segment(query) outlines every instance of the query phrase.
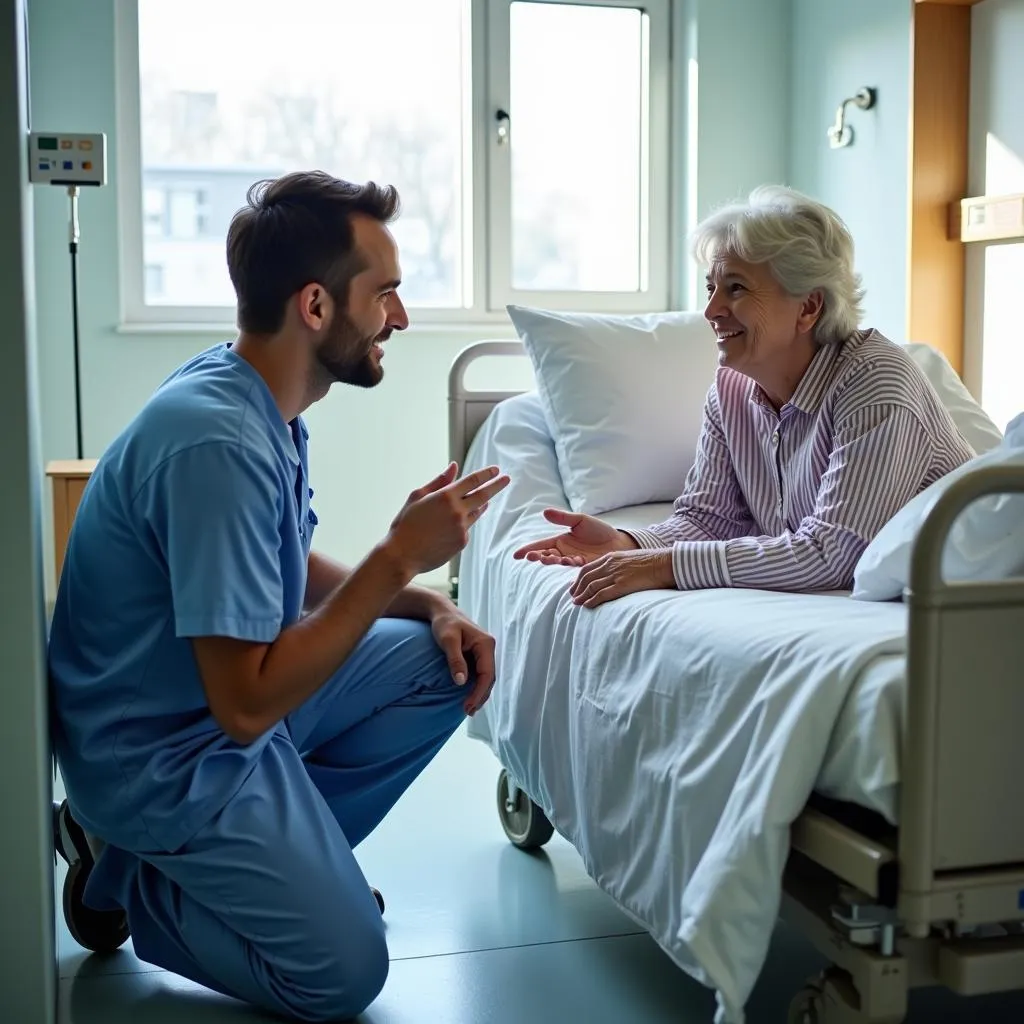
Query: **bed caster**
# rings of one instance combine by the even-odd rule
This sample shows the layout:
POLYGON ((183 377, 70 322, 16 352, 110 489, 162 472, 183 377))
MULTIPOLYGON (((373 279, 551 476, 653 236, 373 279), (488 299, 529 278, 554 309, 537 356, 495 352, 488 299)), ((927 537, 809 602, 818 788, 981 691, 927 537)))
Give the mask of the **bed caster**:
POLYGON ((503 769, 499 775, 497 789, 497 802, 500 821, 504 831, 510 842, 517 847, 524 850, 537 849, 547 843, 553 835, 554 829, 544 813, 510 778, 507 771, 503 769))
POLYGON ((821 1001, 822 995, 820 988, 813 985, 808 985, 795 996, 789 1005, 788 1024, 824 1024, 821 1001))
POLYGON ((861 1002, 850 976, 838 968, 830 968, 817 978, 810 980, 806 986, 790 1003, 789 1024, 901 1024, 906 1014, 899 1012, 870 1015, 861 1009, 861 1002))

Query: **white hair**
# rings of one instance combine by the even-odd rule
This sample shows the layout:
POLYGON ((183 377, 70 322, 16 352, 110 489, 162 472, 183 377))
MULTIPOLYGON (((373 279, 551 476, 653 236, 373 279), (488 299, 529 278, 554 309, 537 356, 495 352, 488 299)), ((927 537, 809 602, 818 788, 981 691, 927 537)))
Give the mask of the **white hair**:
POLYGON ((791 296, 803 296, 819 290, 824 296, 822 311, 814 327, 814 339, 822 344, 844 341, 859 327, 863 313, 861 304, 864 296, 861 277, 854 269, 854 241, 845 224, 833 210, 790 188, 768 185, 754 189, 747 201, 727 205, 708 216, 693 232, 692 247, 695 258, 706 265, 726 254, 750 263, 767 263, 778 284, 791 296))

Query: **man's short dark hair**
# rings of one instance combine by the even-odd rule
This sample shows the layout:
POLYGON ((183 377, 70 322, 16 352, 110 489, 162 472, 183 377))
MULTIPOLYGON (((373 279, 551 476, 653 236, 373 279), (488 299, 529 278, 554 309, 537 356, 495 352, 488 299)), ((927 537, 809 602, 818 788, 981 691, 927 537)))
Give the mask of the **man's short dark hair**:
POLYGON ((310 283, 319 283, 345 309, 350 280, 364 268, 354 246, 351 216, 359 212, 388 224, 399 212, 399 196, 394 186, 380 186, 372 182, 360 186, 331 176, 321 171, 291 173, 276 179, 257 182, 248 189, 247 204, 234 215, 227 234, 227 267, 237 298, 239 330, 255 333, 274 333, 282 327, 288 299, 310 283))

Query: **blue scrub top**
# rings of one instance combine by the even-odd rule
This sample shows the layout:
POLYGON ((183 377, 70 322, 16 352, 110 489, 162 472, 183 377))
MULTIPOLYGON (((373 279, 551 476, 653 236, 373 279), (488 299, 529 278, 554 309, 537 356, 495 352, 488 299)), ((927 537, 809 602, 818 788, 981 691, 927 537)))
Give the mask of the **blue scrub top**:
POLYGON ((287 425, 261 376, 227 345, 219 345, 190 360, 165 382, 101 458, 89 482, 73 524, 57 596, 49 643, 54 745, 72 807, 84 827, 113 845, 136 852, 177 850, 222 808, 246 779, 273 731, 243 747, 224 734, 210 713, 189 638, 209 634, 269 643, 302 613, 309 550, 316 518, 310 506, 306 430, 301 418, 287 425))

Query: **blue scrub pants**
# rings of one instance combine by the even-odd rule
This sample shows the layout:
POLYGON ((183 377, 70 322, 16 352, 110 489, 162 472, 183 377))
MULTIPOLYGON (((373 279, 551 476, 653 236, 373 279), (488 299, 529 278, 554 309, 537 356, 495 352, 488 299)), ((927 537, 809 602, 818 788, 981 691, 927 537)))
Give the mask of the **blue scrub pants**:
POLYGON ((138 855, 108 846, 99 859, 85 894, 90 905, 107 906, 112 901, 126 910, 136 954, 145 961, 266 1010, 307 1021, 340 1021, 360 1014, 383 988, 389 965, 383 922, 374 898, 352 851, 377 825, 460 724, 467 688, 454 685, 446 660, 425 623, 383 618, 375 625, 334 677, 286 720, 290 736, 274 735, 245 784, 216 817, 174 854, 138 855))

